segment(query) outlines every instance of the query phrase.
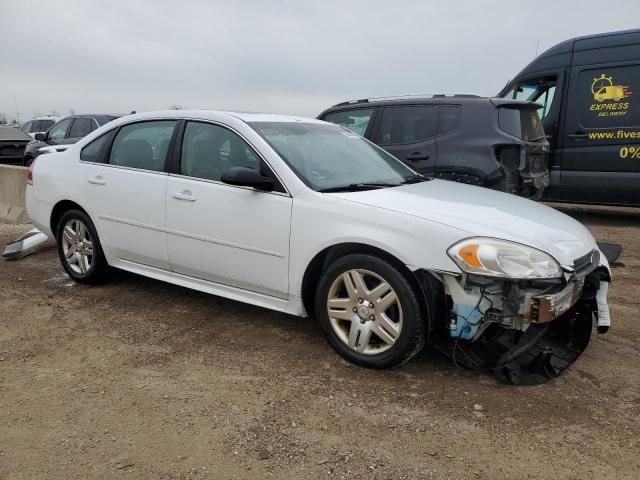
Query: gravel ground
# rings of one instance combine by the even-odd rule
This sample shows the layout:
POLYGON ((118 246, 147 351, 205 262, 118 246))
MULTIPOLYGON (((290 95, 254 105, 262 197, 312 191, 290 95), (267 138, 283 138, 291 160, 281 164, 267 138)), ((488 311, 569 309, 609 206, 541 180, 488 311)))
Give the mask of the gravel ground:
MULTIPOLYGON (((60 267, 52 243, 33 256, 0 264, 0 479, 47 478, 260 479, 264 478, 463 479, 640 479, 640 330, 638 312, 640 285, 640 214, 599 210, 589 213, 580 208, 569 211, 590 227, 597 239, 625 245, 610 293, 613 328, 607 336, 595 336, 586 352, 563 377, 538 387, 499 386, 491 377, 456 369, 449 360, 427 349, 403 367, 381 373, 346 364, 330 349, 313 320, 300 319, 120 272, 106 286, 86 287, 73 284, 60 267)), ((0 224, 0 248, 27 228, 0 224)))

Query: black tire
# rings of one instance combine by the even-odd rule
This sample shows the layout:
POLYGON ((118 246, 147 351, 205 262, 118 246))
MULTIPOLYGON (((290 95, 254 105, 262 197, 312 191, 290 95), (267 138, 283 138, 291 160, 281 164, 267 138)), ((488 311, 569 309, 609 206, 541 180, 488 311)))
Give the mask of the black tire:
MULTIPOLYGON (((376 256, 367 254, 349 254, 334 261, 324 270, 318 283, 315 298, 315 314, 329 342, 334 349, 349 362, 365 367, 382 369, 397 366, 410 359, 421 350, 425 343, 426 327, 427 323, 417 295, 405 274, 390 263, 376 256), (393 290, 397 297, 401 308, 402 326, 399 334, 392 345, 380 353, 362 353, 353 349, 341 338, 332 324, 328 311, 327 302, 333 284, 345 273, 355 269, 369 271, 381 277, 393 290)), ((364 324, 363 320, 352 320, 364 324)))
MULTIPOLYGON (((107 279, 108 267, 95 227, 88 215, 84 211, 74 209, 66 212, 62 215, 56 228, 56 237, 58 254, 63 267, 69 276, 75 281, 79 283, 93 285, 101 283, 107 279), (87 262, 83 264, 86 268, 80 268, 80 260, 74 257, 75 262, 67 259, 65 249, 69 242, 66 238, 63 238, 65 226, 69 225, 70 222, 80 222, 86 228, 86 236, 92 245, 92 253, 89 261, 89 255, 86 254, 87 262)), ((88 244, 82 246, 83 250, 88 252, 88 244)))
POLYGON ((25 156, 23 162, 25 167, 30 167, 34 160, 35 159, 31 156, 25 156))

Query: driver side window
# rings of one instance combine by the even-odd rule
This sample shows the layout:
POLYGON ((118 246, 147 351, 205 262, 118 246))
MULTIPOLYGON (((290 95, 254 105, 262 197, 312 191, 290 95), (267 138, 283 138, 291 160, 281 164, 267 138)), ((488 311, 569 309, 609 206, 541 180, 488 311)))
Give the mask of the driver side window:
POLYGON ((505 96, 507 98, 518 100, 535 102, 543 106, 538 109, 539 118, 543 119, 548 115, 554 100, 554 95, 556 90, 557 80, 556 76, 544 76, 520 82, 517 86, 511 89, 505 96))
POLYGON ((211 180, 219 181, 226 170, 232 167, 245 167, 260 171, 260 161, 249 145, 235 133, 223 127, 213 124, 197 122, 187 122, 182 143, 181 164, 181 175, 211 180))
POLYGON ((64 138, 69 126, 73 119, 66 119, 61 121, 52 127, 48 134, 48 139, 56 140, 60 140, 64 138))

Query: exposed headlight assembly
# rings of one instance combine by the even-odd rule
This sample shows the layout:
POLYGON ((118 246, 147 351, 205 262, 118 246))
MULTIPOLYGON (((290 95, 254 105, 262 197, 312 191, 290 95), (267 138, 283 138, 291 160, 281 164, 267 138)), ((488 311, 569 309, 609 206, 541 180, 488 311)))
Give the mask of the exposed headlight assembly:
POLYGON ((562 270, 558 262, 552 257, 546 253, 528 246, 508 241, 490 238, 479 237, 463 240, 450 247, 447 252, 454 262, 466 273, 494 277, 518 279, 533 279, 556 278, 562 276, 562 270))

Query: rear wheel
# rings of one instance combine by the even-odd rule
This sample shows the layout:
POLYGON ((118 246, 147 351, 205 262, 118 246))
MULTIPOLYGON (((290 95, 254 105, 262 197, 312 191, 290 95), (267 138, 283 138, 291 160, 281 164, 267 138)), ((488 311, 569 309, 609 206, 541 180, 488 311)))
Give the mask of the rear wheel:
POLYGON ((334 261, 324 272, 318 285, 315 308, 316 315, 332 347, 348 361, 363 366, 377 368, 389 368, 408 360, 424 346, 425 326, 417 296, 405 275, 387 261, 371 255, 351 254, 334 261))
POLYGON ((64 268, 71 278, 77 282, 87 284, 95 284, 105 280, 108 267, 95 228, 87 214, 79 210, 70 210, 63 214, 58 224, 56 237, 59 257, 64 268))

